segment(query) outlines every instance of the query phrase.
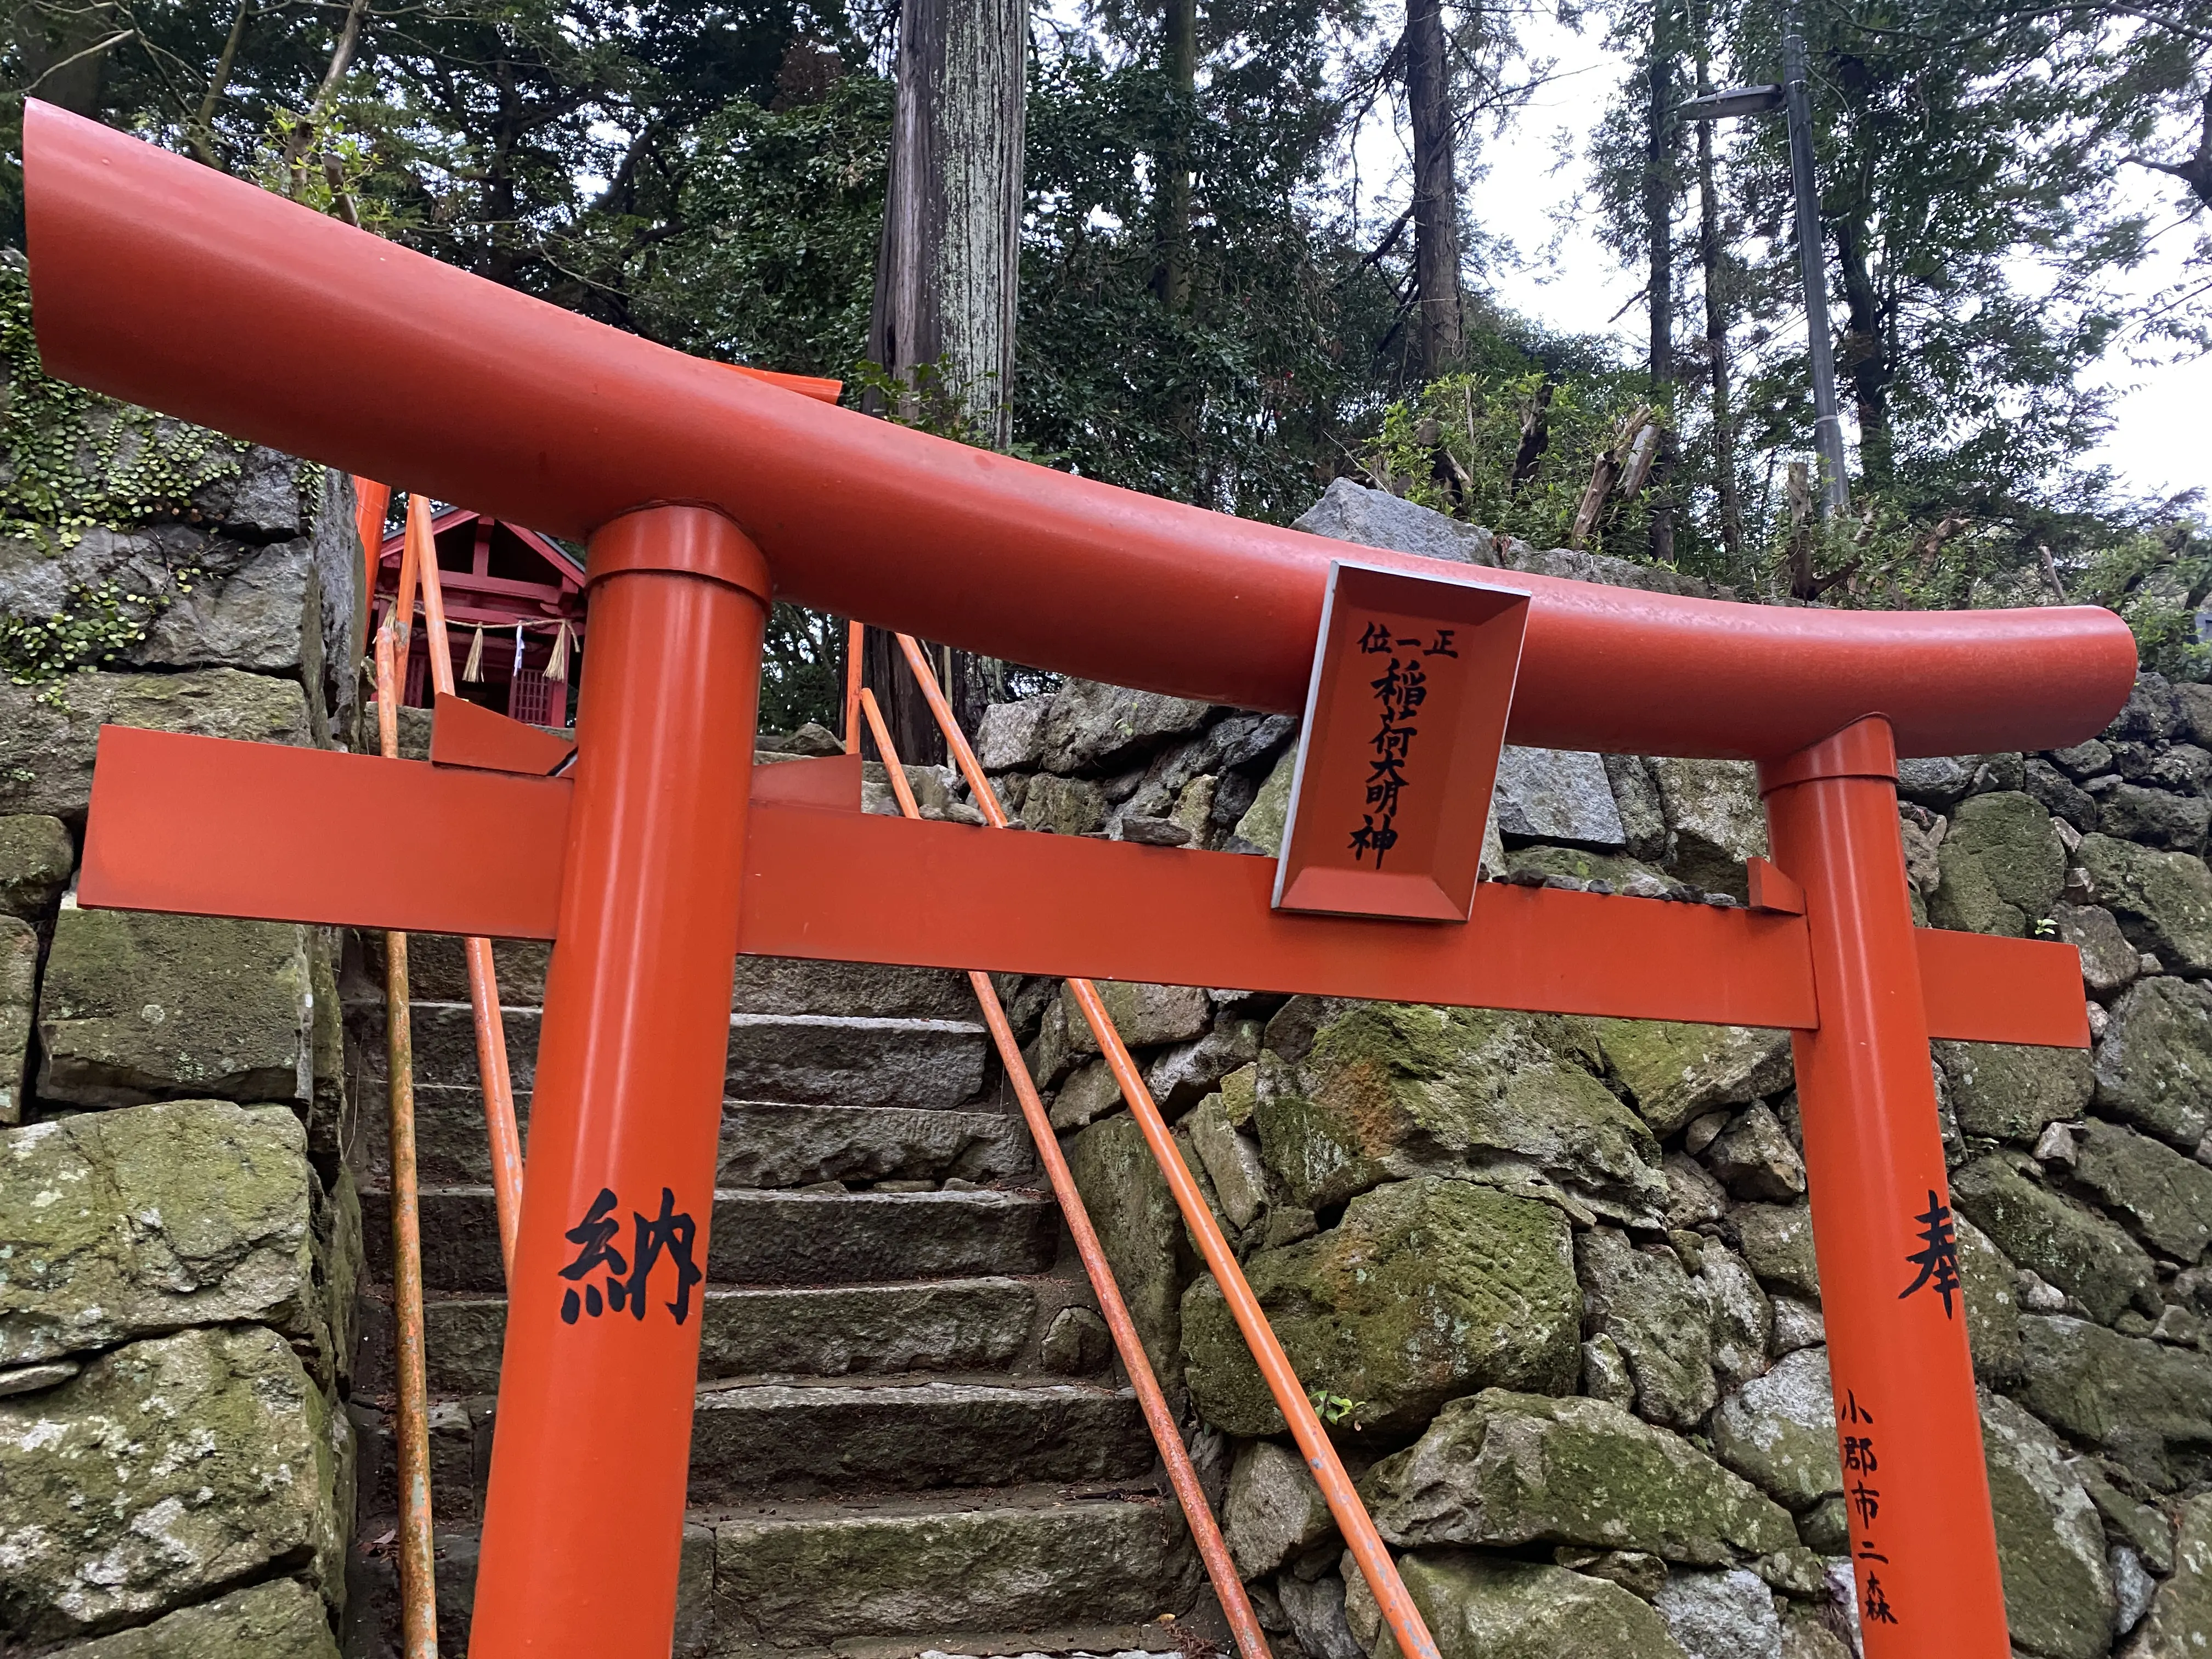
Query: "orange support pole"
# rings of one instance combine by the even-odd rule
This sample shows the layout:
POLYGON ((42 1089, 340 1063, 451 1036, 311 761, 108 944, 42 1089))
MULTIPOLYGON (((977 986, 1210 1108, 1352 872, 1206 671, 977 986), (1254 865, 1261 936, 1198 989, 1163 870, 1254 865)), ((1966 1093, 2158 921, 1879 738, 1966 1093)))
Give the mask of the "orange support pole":
MULTIPOLYGON (((473 1030, 486 1121, 494 1194, 504 1273, 512 1285, 520 1218, 523 1163, 491 941, 474 936, 465 939, 465 955, 469 979, 473 1030)), ((434 690, 449 696, 455 695, 450 635, 442 604, 442 590, 428 501, 417 492, 409 495, 405 542, 421 580, 426 619, 426 644, 434 690)))
POLYGON ((862 677, 862 654, 865 644, 866 625, 856 621, 848 623, 844 709, 844 742, 846 753, 860 752, 862 677))
MULTIPOLYGON (((1438 1649, 1398 1571, 1209 1207, 1179 1152, 1139 1072, 1091 980, 1072 977, 1066 981, 1177 1205, 1298 1447, 1405 1659, 1439 1659, 1438 1649)), ((1003 810, 958 726, 918 641, 902 632, 897 641, 944 732, 981 812, 994 829, 1007 826, 1003 810)))
POLYGON ((594 664, 581 700, 564 878, 538 1072, 521 1233, 507 1313, 495 1436, 470 1649, 474 1659, 591 1655, 593 1659, 666 1659, 671 1645, 728 1032, 763 635, 771 586, 765 561, 731 521, 710 508, 653 505, 614 519, 590 538, 586 573, 594 664))
MULTIPOLYGON (((1124 1299, 989 975, 969 969, 968 976, 1085 1271, 1211 1581, 1243 1659, 1271 1659, 1271 1652, 1124 1299)), ((921 816, 872 693, 863 689, 859 699, 905 818, 918 819, 921 816)), ((967 748, 933 675, 921 680, 922 688, 956 755, 967 748)))
POLYGON ((1820 1024, 1792 1037, 1864 1651, 1868 1659, 2006 1659, 2009 1646, 1929 1050, 1929 1031, 1897 816, 1895 747, 1888 721, 1874 715, 1759 771, 1776 864, 1803 888, 1820 1024))
POLYGON ((356 531, 363 550, 363 603, 372 616, 386 519, 390 506, 391 486, 357 476, 352 478, 356 495, 356 531))

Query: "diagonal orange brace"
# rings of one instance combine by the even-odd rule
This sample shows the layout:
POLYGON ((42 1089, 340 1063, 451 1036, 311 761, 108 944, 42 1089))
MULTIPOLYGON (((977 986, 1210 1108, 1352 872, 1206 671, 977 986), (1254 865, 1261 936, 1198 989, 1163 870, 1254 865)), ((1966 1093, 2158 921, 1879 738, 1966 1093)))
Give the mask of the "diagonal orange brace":
MULTIPOLYGON (((757 769, 738 947, 750 954, 1093 977, 1715 1024, 1810 1030, 1815 1018, 1802 917, 1484 883, 1465 927, 1270 910, 1273 864, 1262 859, 892 818, 787 802, 858 788, 856 756, 757 769)), ((498 937, 550 939, 555 932, 570 791, 568 781, 109 726, 101 731, 79 900, 89 905, 498 937), (343 861, 326 855, 340 834, 360 851, 343 861)), ((1916 929, 1930 1034, 1953 1039, 2087 1047, 2077 952, 2063 944, 1916 929)))

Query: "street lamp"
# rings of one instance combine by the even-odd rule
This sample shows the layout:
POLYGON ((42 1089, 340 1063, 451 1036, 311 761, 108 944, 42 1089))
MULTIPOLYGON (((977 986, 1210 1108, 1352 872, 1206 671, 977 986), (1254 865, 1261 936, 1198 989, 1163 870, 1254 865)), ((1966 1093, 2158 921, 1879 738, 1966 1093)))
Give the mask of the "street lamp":
POLYGON ((1848 509, 1849 494, 1827 307, 1823 248, 1815 182, 1805 47, 1794 6, 1785 16, 1784 27, 1784 82, 1734 88, 1695 97, 1677 106, 1677 116, 1686 121, 1712 121, 1768 112, 1778 106, 1785 106, 1794 187, 1796 236, 1808 316, 1813 386, 1816 413, 1815 439, 1822 471, 1822 516, 1832 519, 1848 509))

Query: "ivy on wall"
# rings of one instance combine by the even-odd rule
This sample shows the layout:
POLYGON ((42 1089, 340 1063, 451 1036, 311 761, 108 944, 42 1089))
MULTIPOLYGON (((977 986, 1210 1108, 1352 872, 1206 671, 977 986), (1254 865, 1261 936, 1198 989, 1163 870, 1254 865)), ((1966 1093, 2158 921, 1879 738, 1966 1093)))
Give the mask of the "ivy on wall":
MULTIPOLYGON (((65 555, 97 526, 134 527, 168 520, 197 520, 193 496, 210 483, 237 474, 248 444, 89 392, 44 374, 35 341, 27 272, 19 253, 0 252, 0 537, 22 543, 47 557, 65 555)), ((191 590, 194 571, 173 568, 159 591, 137 591, 124 581, 96 578, 72 584, 61 611, 39 617, 0 609, 0 672, 18 684, 47 681, 110 661, 143 640, 165 608, 191 590)))

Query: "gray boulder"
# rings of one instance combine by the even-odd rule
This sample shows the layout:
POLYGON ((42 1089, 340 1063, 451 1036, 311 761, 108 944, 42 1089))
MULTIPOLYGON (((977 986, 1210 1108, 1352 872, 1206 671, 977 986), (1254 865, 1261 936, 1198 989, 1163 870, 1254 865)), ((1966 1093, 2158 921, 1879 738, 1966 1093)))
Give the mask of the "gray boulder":
POLYGON ((2166 850, 2200 854, 2203 849, 2208 825, 2212 823, 2212 803, 2203 797, 2125 782, 2114 786, 2100 798, 2097 826, 2106 835, 2166 850))
POLYGON ((36 930, 28 923, 15 916, 0 916, 0 1126, 21 1122, 23 1114, 30 1041, 34 1024, 39 949, 36 930))
POLYGON ((1672 842, 1672 868, 1680 878, 1698 888, 1745 897, 1747 889, 1743 860, 1768 852, 1764 811, 1758 797, 1755 769, 1747 763, 1707 759, 1656 758, 1646 761, 1657 788, 1672 842))
POLYGON ((109 724, 253 741, 306 744, 313 739, 307 698, 298 683, 222 667, 170 674, 80 673, 52 685, 17 686, 0 680, 0 812, 45 814, 81 825, 87 808, 98 728, 109 724))
POLYGON ((2197 975, 2212 975, 2212 875, 2201 858, 2182 852, 2158 852, 2101 834, 2084 836, 2075 856, 2091 878, 2098 902, 2112 913, 2129 940, 2141 951, 2156 955, 2168 969, 2197 975))
POLYGON ((2075 1117, 2089 1103, 2094 1085, 2092 1056, 2087 1050, 2003 1044, 1940 1041, 1932 1045, 1949 1089, 1949 1100, 1960 1130, 1966 1134, 2032 1146, 2049 1122, 2075 1117))
POLYGON ((1383 1538, 1405 1548, 1459 1544, 1512 1548, 1537 1542, 1645 1553, 1674 1563, 1713 1568, 1793 1547, 1796 1533, 1786 1512, 1682 1438, 1601 1401, 1578 1396, 1555 1400, 1492 1389, 1448 1404, 1413 1446, 1379 1462, 1361 1484, 1383 1538))
POLYGON ((324 1601, 311 1587, 287 1577, 233 1592, 208 1603, 183 1608, 149 1624, 66 1649, 67 1659, 340 1659, 324 1601))
POLYGON ((1616 1229, 1600 1228, 1577 1236, 1577 1277, 1584 1286, 1585 1334, 1609 1339, 1625 1358, 1635 1385, 1636 1407, 1642 1417, 1685 1431, 1694 1428, 1717 1401, 1711 1313, 1675 1254, 1663 1246, 1638 1250, 1616 1229))
POLYGON ((1810 1208, 1803 1204, 1790 1206, 1753 1204, 1742 1206, 1730 1216, 1745 1261, 1762 1282, 1815 1299, 1820 1293, 1810 1208))
POLYGON ((246 1109, 225 1101, 185 1101, 79 1115, 0 1133, 0 1234, 10 1245, 0 1266, 0 1365, 16 1365, 112 1346, 198 1322, 258 1322, 274 1325, 308 1347, 326 1346, 309 1230, 313 1178, 305 1158, 305 1133, 296 1115, 283 1108, 246 1109))
POLYGON ((1152 1364, 1164 1386, 1172 1387, 1181 1375, 1182 1296, 1191 1263, 1179 1212, 1134 1119, 1126 1114, 1092 1124, 1068 1140, 1067 1163, 1152 1364))
POLYGON ((1221 1517, 1224 1538, 1240 1574, 1247 1580, 1266 1577, 1328 1534, 1335 1525, 1315 1480, 1299 1454, 1272 1441, 1258 1440, 1243 1445, 1232 1468, 1221 1517))
POLYGON ((1706 1165, 1731 1193, 1741 1199, 1787 1203, 1806 1192, 1807 1177, 1802 1161, 1775 1113, 1763 1103, 1755 1101, 1710 1143, 1705 1153, 1706 1165))
POLYGON ((1363 1002, 1351 1005, 1321 1025, 1293 1078, 1261 1091, 1255 1118, 1264 1156, 1296 1205, 1322 1211, 1386 1179, 1443 1174, 1559 1202, 1584 1220, 1601 1216, 1643 1226, 1657 1224, 1668 1196, 1655 1139, 1589 1071, 1586 1027, 1553 1017, 1363 1002))
POLYGON ((244 1101, 310 1103, 313 1095, 313 1029, 308 929, 285 923, 68 908, 58 918, 40 999, 39 1035, 44 1054, 37 1086, 46 1098, 95 1107, 133 1104, 165 1097, 211 1096, 244 1101))
POLYGON ((1049 693, 1012 702, 988 704, 979 723, 975 744, 977 758, 986 771, 1034 770, 1042 763, 1045 723, 1051 712, 1052 698, 1049 693))
POLYGON ((2025 1358, 2023 1382, 2013 1391, 2021 1404, 2075 1443, 2102 1451, 2143 1483, 2162 1489, 2212 1476, 2212 1360, 2194 1351, 2118 1333, 2071 1316, 2023 1315, 2020 1321, 2025 1358))
MULTIPOLYGON (((1409 1556, 1399 1564, 1405 1584, 1444 1659, 1684 1659, 1660 1614, 1619 1584, 1554 1566, 1492 1558, 1456 1550, 1436 1550, 1409 1556)), ((1346 1610, 1351 1627, 1372 1659, 1399 1659, 1399 1646, 1363 1582, 1347 1571, 1346 1610)))
POLYGON ((1491 532, 1382 490, 1364 487, 1347 477, 1333 479, 1320 499, 1292 524, 1292 528, 1342 542, 1458 563, 1494 567, 1498 562, 1491 532))
POLYGON ((1068 680, 1053 695, 1038 737, 1042 764, 1048 772, 1070 773, 1109 769, 1139 759, 1178 738, 1194 733, 1205 725, 1213 711, 1206 703, 1082 680, 1068 680))
POLYGON ((74 846, 66 828, 57 817, 35 814, 0 817, 0 913, 33 920, 41 919, 66 885, 75 864, 74 846))
POLYGON ((1667 1625, 1670 1635, 1690 1659, 1784 1659, 1783 1625, 1773 1595, 1758 1576, 1740 1568, 1724 1571, 1674 1573, 1658 1590, 1652 1603, 1667 1625))
POLYGON ((1654 1135, 1668 1139, 1697 1117, 1720 1108, 1741 1106, 1788 1087, 1792 1075, 1790 1034, 1784 1030, 1689 1024, 1672 1022, 1603 1019, 1595 1022, 1606 1064, 1625 1088, 1654 1135))
POLYGON ((2092 996, 2104 1000, 2131 982, 2141 974, 2141 953, 2130 943, 2110 912, 2099 905, 2079 906, 2060 903, 2052 911, 2061 941, 2075 946, 2081 958, 2085 986, 2092 996))
POLYGON ((2081 1485, 2065 1467, 2063 1448, 2046 1427, 2009 1400, 1987 1395, 1981 1408, 1984 1443, 2011 1638, 2016 1646, 2045 1659, 2100 1659, 2111 1644, 2116 1606, 2101 1521, 2081 1485))
POLYGON ((2124 1659, 2198 1659, 2212 1644, 2212 1493, 2190 1498, 2180 1505, 2180 1526, 2175 1571, 2158 1589, 2148 1615, 2124 1652, 2124 1659))
POLYGON ((0 1523, 0 1620, 17 1639, 37 1642, 92 1634, 206 1597, 240 1580, 295 1565, 331 1601, 342 1595, 343 1522, 339 1499, 346 1431, 283 1340, 265 1328, 195 1329, 104 1353, 58 1389, 0 1402, 0 1487, 9 1497, 0 1523))
POLYGON ((1601 757, 1594 753, 1508 746, 1501 753, 1492 810, 1492 822, 1502 835, 1613 850, 1625 848, 1626 834, 1601 757))
MULTIPOLYGON (((1255 1252, 1245 1264, 1248 1281, 1304 1382, 1355 1402, 1347 1428, 1357 1432, 1399 1437, 1419 1430, 1448 1400, 1489 1386, 1560 1392, 1573 1387, 1579 1368, 1580 1291, 1573 1274, 1568 1221, 1555 1207, 1461 1182, 1432 1177, 1389 1184, 1351 1200, 1338 1228, 1296 1243, 1255 1252)), ((1226 1431, 1247 1437, 1284 1433, 1286 1427, 1212 1277, 1205 1276, 1186 1291, 1182 1310, 1186 1376, 1202 1417, 1226 1431)))
POLYGON ((2098 1319, 2108 1324, 2132 1305, 2154 1314, 2160 1305, 2156 1268, 2144 1250, 2112 1222, 2038 1183, 2001 1155, 1977 1160, 1957 1171, 1952 1183, 1954 1203, 2015 1264, 2030 1269, 2078 1300, 2098 1319))
POLYGON ((2075 1155, 2070 1165, 2073 1180, 2122 1220, 2152 1249, 2187 1264, 2194 1263, 2212 1242, 2212 1170, 2133 1131, 2090 1119, 2075 1133, 2075 1155))
MULTIPOLYGON (((1092 982, 1122 1042, 1135 1048, 1198 1038, 1210 1029, 1212 1007, 1205 990, 1194 987, 1156 985, 1102 980, 1092 982)), ((1100 1047, 1071 989, 1063 989, 1061 1000, 1071 1051, 1079 1054, 1098 1054, 1100 1047)))
POLYGON ((1806 1510, 1843 1486, 1827 1353, 1825 1347, 1808 1347, 1784 1357, 1764 1376, 1747 1381, 1722 1400, 1709 1429, 1715 1455, 1720 1462, 1796 1511, 1806 1510))
POLYGON ((2155 975, 2130 988, 2118 1002, 2094 1060, 2095 1098, 2100 1109, 2179 1146, 2192 1149, 2212 1127, 2212 988, 2166 975, 2155 975))
POLYGON ((1929 901, 1929 919, 1938 927, 2025 938, 2053 911, 2063 883, 2067 859, 2048 813, 2026 793, 2005 791, 1972 797, 1958 806, 1938 854, 1942 878, 1929 901))

